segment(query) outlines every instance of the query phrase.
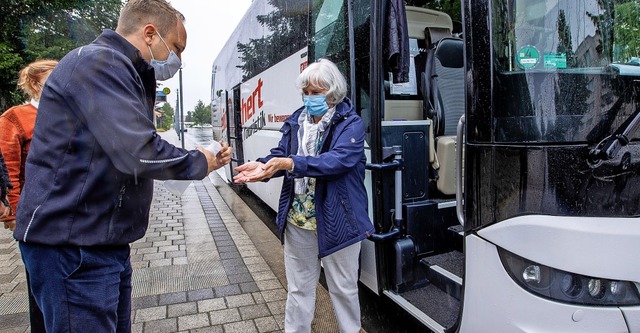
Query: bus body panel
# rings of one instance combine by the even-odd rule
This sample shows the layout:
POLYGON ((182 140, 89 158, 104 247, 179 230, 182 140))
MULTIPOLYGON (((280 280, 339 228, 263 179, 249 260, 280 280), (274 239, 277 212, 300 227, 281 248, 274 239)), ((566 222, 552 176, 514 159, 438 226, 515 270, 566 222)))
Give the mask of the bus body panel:
POLYGON ((464 300, 464 304, 459 331, 464 333, 483 332, 551 332, 576 333, 629 332, 621 310, 616 307, 595 307, 572 305, 555 302, 536 296, 526 291, 513 281, 503 267, 495 245, 475 235, 468 235, 465 240, 466 254, 464 300))
MULTIPOLYGON (((267 130, 261 130, 252 135, 250 139, 244 142, 245 161, 253 161, 259 158, 266 156, 271 148, 276 147, 282 136, 279 131, 267 130)), ((271 207, 275 211, 277 211, 279 199, 283 181, 282 177, 278 177, 265 182, 246 183, 246 187, 250 190, 271 207)))
POLYGON ((512 218, 478 231, 479 236, 501 248, 532 261, 548 266, 579 274, 615 280, 640 281, 640 265, 634 264, 638 257, 637 251, 625 251, 620 249, 640 249, 638 242, 640 235, 640 218, 615 218, 526 215, 512 218))

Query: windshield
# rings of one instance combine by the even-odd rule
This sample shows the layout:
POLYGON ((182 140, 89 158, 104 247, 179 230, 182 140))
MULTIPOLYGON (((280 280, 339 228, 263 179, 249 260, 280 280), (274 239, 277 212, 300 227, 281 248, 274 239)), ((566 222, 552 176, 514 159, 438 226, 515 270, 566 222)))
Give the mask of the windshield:
MULTIPOLYGON (((577 1, 559 0, 498 0, 493 3, 493 20, 492 38, 494 66, 494 111, 497 141, 516 142, 557 142, 578 141, 597 142, 608 136, 618 133, 630 125, 638 114, 638 85, 636 81, 640 73, 640 1, 618 1, 596 0, 577 1)), ((627 128, 626 133, 631 140, 638 138, 638 128, 627 128)))

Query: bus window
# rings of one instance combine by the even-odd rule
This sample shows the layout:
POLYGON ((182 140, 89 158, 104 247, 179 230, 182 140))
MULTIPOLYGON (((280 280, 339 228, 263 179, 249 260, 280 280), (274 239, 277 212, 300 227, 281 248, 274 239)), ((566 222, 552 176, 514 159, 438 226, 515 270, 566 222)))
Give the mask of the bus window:
POLYGON ((494 30, 501 32, 494 34, 494 52, 497 57, 499 70, 506 71, 536 70, 536 71, 573 69, 586 74, 598 68, 603 68, 613 63, 630 63, 633 58, 640 56, 640 34, 638 30, 640 24, 637 18, 640 13, 640 6, 637 1, 606 1, 528 0, 500 0, 494 2, 494 30))
POLYGON ((312 40, 313 50, 311 53, 313 56, 313 60, 324 57, 330 58, 333 62, 337 63, 346 58, 340 53, 346 53, 349 44, 348 39, 346 14, 347 15, 346 5, 344 1, 340 0, 326 0, 315 4, 312 15, 312 40))

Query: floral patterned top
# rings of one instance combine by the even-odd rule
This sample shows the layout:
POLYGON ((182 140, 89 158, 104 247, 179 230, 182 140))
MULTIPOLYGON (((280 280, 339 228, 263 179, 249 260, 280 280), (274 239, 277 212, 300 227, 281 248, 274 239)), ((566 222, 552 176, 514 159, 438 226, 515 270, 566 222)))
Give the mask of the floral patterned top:
POLYGON ((309 178, 307 190, 305 194, 295 195, 292 204, 292 206, 289 210, 287 216, 287 221, 292 224, 300 228, 308 230, 316 230, 315 192, 315 178, 309 178))

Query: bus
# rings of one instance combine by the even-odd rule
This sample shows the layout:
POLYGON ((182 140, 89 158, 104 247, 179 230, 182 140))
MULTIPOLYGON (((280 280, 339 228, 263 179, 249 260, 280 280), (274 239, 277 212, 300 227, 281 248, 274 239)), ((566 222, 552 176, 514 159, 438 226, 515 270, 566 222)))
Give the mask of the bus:
MULTIPOLYGON (((640 247, 640 33, 639 0, 478 0, 456 3, 444 1, 362 0, 255 0, 213 63, 211 90, 215 139, 228 141, 234 150, 233 161, 224 174, 231 184, 236 166, 268 154, 280 139, 283 121, 303 104, 293 82, 306 65, 324 57, 336 63, 349 81, 349 96, 366 125, 367 186, 370 216, 377 232, 362 243, 360 283, 380 297, 389 299, 424 325, 425 332, 640 332, 640 265, 636 262, 640 247)), ((275 178, 268 182, 245 186, 275 211, 282 181, 275 178)))

